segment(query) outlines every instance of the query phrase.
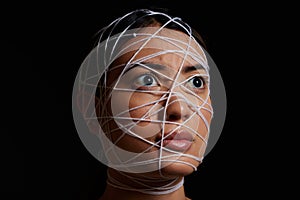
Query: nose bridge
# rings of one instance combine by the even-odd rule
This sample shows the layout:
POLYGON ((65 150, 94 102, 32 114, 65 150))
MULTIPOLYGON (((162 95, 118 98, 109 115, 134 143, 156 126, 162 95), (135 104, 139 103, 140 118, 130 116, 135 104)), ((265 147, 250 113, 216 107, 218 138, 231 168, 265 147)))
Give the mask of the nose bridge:
POLYGON ((179 90, 178 89, 174 89, 174 90, 170 92, 169 101, 167 102, 166 109, 166 116, 168 121, 175 121, 184 120, 188 118, 191 114, 191 110, 188 105, 188 104, 184 98, 182 96, 179 90))

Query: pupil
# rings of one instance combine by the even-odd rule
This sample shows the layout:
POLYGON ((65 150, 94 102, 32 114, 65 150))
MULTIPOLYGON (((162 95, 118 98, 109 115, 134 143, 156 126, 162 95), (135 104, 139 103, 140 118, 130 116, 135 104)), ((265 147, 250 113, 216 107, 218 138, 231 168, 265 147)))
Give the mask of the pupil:
POLYGON ((145 75, 144 80, 145 85, 152 85, 153 81, 153 78, 150 76, 146 76, 145 75))
POLYGON ((194 78, 193 83, 195 87, 201 87, 202 85, 202 80, 199 78, 194 78))

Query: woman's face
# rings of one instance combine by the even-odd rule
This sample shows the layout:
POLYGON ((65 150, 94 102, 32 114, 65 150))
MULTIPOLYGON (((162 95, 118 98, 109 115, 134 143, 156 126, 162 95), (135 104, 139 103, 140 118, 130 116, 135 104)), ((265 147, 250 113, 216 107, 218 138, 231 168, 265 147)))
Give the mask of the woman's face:
POLYGON ((212 111, 211 102, 209 96, 209 77, 208 73, 199 60, 204 59, 204 53, 194 41, 190 41, 188 35, 180 32, 168 29, 163 29, 156 35, 160 37, 151 39, 145 44, 144 36, 137 36, 126 43, 127 48, 125 53, 118 57, 110 68, 107 78, 107 82, 110 87, 111 96, 106 107, 113 118, 109 123, 109 129, 114 131, 108 133, 110 140, 117 146, 127 151, 133 152, 140 155, 146 155, 151 152, 155 155, 152 159, 158 158, 159 168, 162 174, 166 176, 181 175, 186 175, 194 171, 193 166, 198 167, 202 159, 194 159, 203 157, 205 151, 209 127, 212 116, 212 111), (163 37, 167 37, 172 40, 166 41, 163 37))

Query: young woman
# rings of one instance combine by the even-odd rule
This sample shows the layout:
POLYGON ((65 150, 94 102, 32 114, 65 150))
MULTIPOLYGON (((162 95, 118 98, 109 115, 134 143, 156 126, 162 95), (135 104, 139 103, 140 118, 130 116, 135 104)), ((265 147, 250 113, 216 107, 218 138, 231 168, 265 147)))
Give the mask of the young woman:
MULTIPOLYGON (((88 128, 99 140, 97 144, 87 138, 86 132, 81 135, 81 139, 93 155, 104 164, 108 166, 107 173, 107 185, 105 191, 100 200, 122 199, 165 200, 180 200, 187 199, 184 188, 184 177, 194 172, 202 161, 207 144, 213 112, 212 102, 210 96, 210 79, 208 62, 201 37, 187 24, 179 18, 170 16, 165 13, 146 9, 139 9, 131 12, 117 19, 99 32, 99 43, 86 58, 79 71, 75 84, 73 96, 76 100, 77 106, 83 115, 88 128)), ((74 115, 75 123, 79 117, 74 115)))

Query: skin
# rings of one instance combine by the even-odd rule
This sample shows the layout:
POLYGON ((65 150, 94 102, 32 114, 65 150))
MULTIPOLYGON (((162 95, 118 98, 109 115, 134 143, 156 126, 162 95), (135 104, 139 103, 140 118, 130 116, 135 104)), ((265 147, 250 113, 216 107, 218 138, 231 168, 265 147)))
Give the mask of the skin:
MULTIPOLYGON (((154 105, 153 101, 160 99, 162 95, 152 91, 168 91, 172 85, 172 81, 167 81, 162 78, 152 77, 158 79, 148 84, 144 84, 145 74, 149 74, 149 70, 138 66, 129 70, 117 84, 117 88, 127 88, 136 89, 136 92, 127 92, 113 91, 113 94, 116 99, 128 99, 128 103, 123 101, 118 102, 120 109, 124 108, 128 109, 139 108, 128 112, 133 119, 144 117, 150 120, 154 118, 161 119, 159 114, 149 116, 148 112, 154 105), (146 90, 150 92, 139 92, 139 90, 146 90), (143 106, 145 103, 150 105, 143 106)), ((188 55, 185 59, 183 54, 179 53, 166 53, 146 60, 145 59, 144 64, 153 64, 165 67, 159 71, 174 80, 177 74, 182 65, 182 69, 179 73, 179 82, 192 79, 193 75, 208 73, 203 69, 194 69, 191 67, 200 64, 188 55)), ((115 60, 111 67, 124 65, 130 60, 133 62, 147 56, 166 50, 179 48, 160 39, 151 39, 148 44, 139 51, 140 43, 132 46, 122 55, 115 60)), ((150 195, 122 190, 112 187, 109 184, 100 200, 115 199, 133 199, 154 200, 158 199, 165 200, 181 200, 186 199, 183 187, 169 194, 163 195, 150 195)), ((165 120, 178 123, 182 123, 188 119, 194 112, 191 107, 179 96, 175 94, 169 97, 169 100, 163 100, 159 102, 158 107, 165 107, 165 120)), ((182 163, 172 162, 166 162, 162 164, 166 166, 160 170, 141 174, 128 174, 133 177, 145 176, 160 178, 162 182, 156 182, 154 186, 166 184, 170 179, 179 177, 178 182, 185 176, 192 173, 195 170, 190 166, 182 163)), ((159 147, 155 147, 133 136, 123 133, 121 129, 112 134, 107 133, 113 143, 117 141, 116 145, 125 150, 138 153, 146 151, 149 152, 159 151, 159 147)), ((203 156, 206 145, 201 138, 196 136, 190 130, 185 127, 179 127, 179 131, 188 131, 194 136, 191 145, 185 149, 183 153, 199 157, 203 156)), ((207 139, 208 131, 203 121, 198 115, 195 115, 185 124, 207 139)), ((162 135, 165 135, 178 127, 178 125, 166 123, 162 130, 153 133, 145 139, 151 142, 155 143, 161 140, 162 135)), ((157 35, 178 39, 188 43, 189 36, 181 32, 168 29, 164 29, 157 35)), ((203 84, 200 88, 194 86, 192 80, 187 83, 187 87, 199 96, 207 99, 209 90, 203 77, 203 84)), ((111 176, 125 184, 140 187, 128 178, 125 178, 116 170, 109 168, 111 176)), ((116 79, 121 73, 123 68, 119 68, 108 72, 107 84, 112 86, 116 83, 116 79)), ((201 106, 204 102, 194 97, 179 87, 175 87, 173 91, 183 94, 194 104, 201 106)), ((210 109, 211 102, 209 97, 206 103, 200 110, 206 120, 210 123, 212 115, 205 108, 210 109)), ((151 127, 151 122, 145 122, 141 121, 131 130, 138 135, 143 127, 151 127)), ((180 157, 178 160, 187 162, 197 167, 199 166, 200 162, 188 157, 180 157)), ((117 124, 112 120, 107 124, 111 130, 118 128, 117 124)), ((194 42, 190 44, 202 56, 203 52, 194 42)), ((106 107, 109 114, 113 115, 111 108, 111 99, 106 107)), ((129 41, 125 45, 130 44, 142 38, 138 36, 129 41)), ((152 30, 143 29, 143 32, 152 32, 152 30)), ((179 44, 183 48, 187 48, 185 44, 179 44)), ((171 153, 166 151, 163 155, 170 155, 171 153)))

